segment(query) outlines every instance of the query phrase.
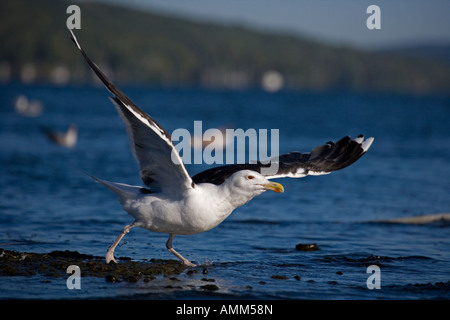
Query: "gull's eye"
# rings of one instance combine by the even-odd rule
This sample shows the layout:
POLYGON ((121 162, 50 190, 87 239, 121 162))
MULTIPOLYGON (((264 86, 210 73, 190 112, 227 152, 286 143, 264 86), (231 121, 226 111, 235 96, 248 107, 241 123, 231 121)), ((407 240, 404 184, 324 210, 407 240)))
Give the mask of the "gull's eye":
POLYGON ((255 178, 253 177, 255 176, 250 175, 246 178, 250 180, 255 178))

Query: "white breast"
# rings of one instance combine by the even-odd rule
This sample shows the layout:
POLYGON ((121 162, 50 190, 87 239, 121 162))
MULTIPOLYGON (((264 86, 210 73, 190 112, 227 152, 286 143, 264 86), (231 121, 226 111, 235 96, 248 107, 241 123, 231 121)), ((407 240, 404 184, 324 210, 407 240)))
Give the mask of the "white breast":
POLYGON ((181 198, 159 198, 158 194, 144 194, 138 198, 133 200, 128 200, 123 203, 123 207, 138 223, 138 225, 151 231, 168 233, 189 235, 207 231, 215 227, 230 215, 234 208, 220 192, 220 188, 211 184, 198 184, 195 189, 191 189, 181 198))

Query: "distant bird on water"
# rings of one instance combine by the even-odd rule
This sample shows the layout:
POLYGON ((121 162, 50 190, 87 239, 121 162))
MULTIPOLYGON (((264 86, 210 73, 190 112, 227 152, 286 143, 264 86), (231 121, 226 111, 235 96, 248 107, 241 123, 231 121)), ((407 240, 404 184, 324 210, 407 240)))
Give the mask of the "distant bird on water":
POLYGON ((210 230, 220 224, 237 208, 266 191, 285 192, 282 185, 269 179, 285 177, 299 178, 308 175, 322 175, 349 166, 360 158, 370 147, 374 139, 370 138, 366 139, 361 135, 354 139, 344 137, 336 143, 330 142, 315 148, 309 153, 294 152, 279 156, 279 164, 277 173, 268 175, 261 169, 271 165, 259 163, 227 165, 209 169, 190 177, 172 141, 170 134, 150 116, 137 106, 120 90, 114 85, 87 55, 71 30, 71 38, 89 65, 110 92, 114 95, 111 99, 126 127, 132 151, 140 166, 140 176, 146 187, 134 186, 92 178, 108 188, 117 195, 123 207, 135 220, 126 226, 108 250, 106 256, 106 262, 115 261, 114 252, 121 239, 134 227, 140 227, 155 232, 169 233, 169 238, 165 247, 187 266, 195 266, 192 262, 182 256, 171 246, 175 235, 191 235, 210 230))
POLYGON ((16 112, 17 113, 23 116, 28 117, 37 117, 41 115, 44 109, 44 108, 41 102, 37 100, 33 99, 28 99, 25 95, 21 94, 21 95, 17 96, 14 102, 14 108, 16 112))
POLYGON ((68 148, 72 148, 77 144, 78 136, 78 126, 74 124, 71 124, 65 132, 61 132, 55 131, 45 127, 41 128, 44 134, 53 142, 64 147, 68 148))

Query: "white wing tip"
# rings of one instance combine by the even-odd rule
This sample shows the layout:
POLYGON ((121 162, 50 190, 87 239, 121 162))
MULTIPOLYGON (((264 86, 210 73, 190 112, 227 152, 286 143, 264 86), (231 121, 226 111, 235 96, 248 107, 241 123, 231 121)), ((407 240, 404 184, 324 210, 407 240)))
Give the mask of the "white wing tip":
POLYGON ((366 141, 361 142, 361 146, 365 153, 368 149, 369 149, 372 144, 374 140, 374 137, 370 137, 365 140, 366 141))
POLYGON ((72 30, 72 29, 69 28, 69 33, 70 31, 72 41, 75 43, 79 50, 82 50, 81 46, 78 41, 75 35, 72 30))

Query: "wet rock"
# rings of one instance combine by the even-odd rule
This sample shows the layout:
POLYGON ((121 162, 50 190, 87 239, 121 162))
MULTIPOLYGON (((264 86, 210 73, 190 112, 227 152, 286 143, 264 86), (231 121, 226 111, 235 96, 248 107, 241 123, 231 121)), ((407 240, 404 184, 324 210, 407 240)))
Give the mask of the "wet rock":
POLYGON ((197 270, 189 270, 185 273, 189 276, 193 276, 195 272, 196 274, 197 272, 197 270))
POLYGON ((201 289, 210 291, 214 291, 219 290, 219 287, 213 284, 206 284, 208 285, 204 285, 200 287, 201 289))
POLYGON ((124 261, 131 261, 131 258, 129 257, 120 257, 116 259, 119 259, 117 260, 124 261))
POLYGON ((134 283, 138 281, 138 278, 136 276, 130 275, 129 277, 128 275, 125 279, 125 281, 129 282, 134 283))
POLYGON ((279 275, 272 275, 271 278, 273 279, 286 280, 287 278, 287 276, 279 275))
POLYGON ((120 282, 120 281, 116 275, 109 274, 111 275, 107 275, 105 278, 106 281, 109 282, 120 282))
POLYGON ((50 255, 48 256, 55 257, 71 258, 76 259, 91 259, 94 257, 91 255, 81 254, 77 251, 72 251, 67 250, 63 251, 53 251, 47 254, 50 255))
POLYGON ((320 250, 320 249, 317 244, 313 243, 311 244, 297 244, 296 246, 296 250, 301 251, 315 251, 320 250))
POLYGON ((29 253, 24 253, 6 250, 0 248, 0 276, 32 276, 37 274, 49 277, 68 277, 66 271, 68 266, 72 265, 76 265, 80 268, 82 277, 95 277, 104 278, 109 282, 118 282, 123 281, 136 282, 143 278, 152 279, 157 275, 173 276, 182 273, 186 268, 177 261, 171 260, 154 260, 150 262, 138 262, 129 260, 115 264, 106 264, 104 258, 80 253, 76 251, 53 251, 47 254, 29 253))
POLYGON ((184 288, 181 286, 176 286, 168 285, 163 288, 170 289, 176 289, 180 290, 184 288))
POLYGON ((143 280, 146 284, 147 283, 157 278, 153 276, 145 276, 143 280))
POLYGON ((14 276, 21 275, 19 269, 13 266, 6 266, 2 268, 1 272, 3 272, 0 274, 7 276, 14 276))

